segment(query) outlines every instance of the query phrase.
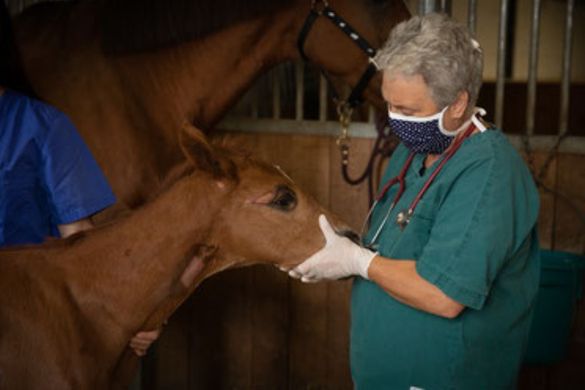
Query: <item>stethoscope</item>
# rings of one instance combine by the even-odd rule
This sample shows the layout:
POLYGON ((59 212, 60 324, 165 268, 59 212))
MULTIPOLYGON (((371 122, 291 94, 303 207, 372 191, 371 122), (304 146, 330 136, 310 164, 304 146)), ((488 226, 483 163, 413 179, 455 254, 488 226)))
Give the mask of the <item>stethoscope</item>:
MULTIPOLYGON (((443 158, 412 201, 407 209, 399 212, 396 217, 396 223, 403 231, 410 221, 419 202, 443 167, 450 160, 460 147, 465 139, 469 137, 476 129, 485 130, 485 126, 473 115, 469 126, 461 137, 454 141, 451 147, 445 154, 443 158)), ((398 183, 399 187, 382 221, 367 246, 372 248, 387 222, 392 211, 402 196, 405 190, 405 180, 406 174, 412 163, 415 153, 410 153, 402 168, 397 176, 391 179, 384 185, 375 199, 366 216, 361 232, 362 241, 367 227, 373 212, 376 207, 393 185, 398 183)))

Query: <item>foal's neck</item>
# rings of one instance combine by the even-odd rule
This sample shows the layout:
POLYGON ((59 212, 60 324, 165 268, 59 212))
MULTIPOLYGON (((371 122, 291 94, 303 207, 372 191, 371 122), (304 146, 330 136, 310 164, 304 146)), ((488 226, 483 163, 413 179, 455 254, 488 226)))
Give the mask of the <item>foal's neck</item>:
POLYGON ((88 233, 76 252, 81 263, 75 266, 78 272, 80 264, 86 270, 96 270, 85 279, 75 282, 75 278, 71 278, 74 295, 81 301, 88 299, 102 302, 105 313, 93 313, 97 317, 110 318, 126 332, 132 333, 142 328, 145 321, 171 296, 177 296, 182 300, 193 290, 194 286, 182 286, 180 279, 198 246, 205 243, 206 236, 219 209, 221 193, 215 182, 202 177, 199 181, 194 179, 181 180, 155 200, 135 212, 129 217, 88 233), (94 269, 98 263, 100 269, 94 269))

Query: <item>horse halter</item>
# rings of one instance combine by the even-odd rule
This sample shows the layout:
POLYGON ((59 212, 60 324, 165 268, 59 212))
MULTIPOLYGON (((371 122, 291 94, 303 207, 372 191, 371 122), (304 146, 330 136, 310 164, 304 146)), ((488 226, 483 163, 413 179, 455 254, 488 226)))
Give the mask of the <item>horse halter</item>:
MULTIPOLYGON (((341 103, 347 105, 346 109, 350 110, 363 102, 363 93, 372 78, 376 73, 378 68, 373 60, 376 50, 361 36, 341 17, 330 7, 327 0, 312 0, 311 4, 311 8, 297 39, 297 46, 303 60, 308 61, 308 57, 304 51, 304 45, 308 35, 314 23, 319 16, 324 16, 329 20, 355 43, 368 56, 369 62, 368 66, 351 92, 348 98, 341 103)), ((324 75, 327 81, 331 84, 325 73, 324 75)))
MULTIPOLYGON (((327 0, 312 0, 311 8, 297 39, 298 49, 303 59, 307 62, 308 58, 304 50, 304 45, 308 35, 314 23, 319 16, 324 16, 354 42, 368 57, 368 66, 346 100, 340 99, 334 91, 341 131, 336 141, 341 153, 341 170, 344 180, 351 185, 357 185, 367 179, 370 204, 373 197, 373 172, 376 160, 387 154, 392 142, 391 136, 385 132, 385 126, 376 126, 378 134, 366 167, 362 174, 355 178, 350 177, 348 168, 349 164, 349 150, 350 146, 349 133, 349 126, 354 108, 363 102, 362 96, 370 81, 379 68, 373 58, 377 51, 341 17, 330 7, 327 0)), ((322 73, 329 84, 332 84, 325 71, 321 69, 322 73)))

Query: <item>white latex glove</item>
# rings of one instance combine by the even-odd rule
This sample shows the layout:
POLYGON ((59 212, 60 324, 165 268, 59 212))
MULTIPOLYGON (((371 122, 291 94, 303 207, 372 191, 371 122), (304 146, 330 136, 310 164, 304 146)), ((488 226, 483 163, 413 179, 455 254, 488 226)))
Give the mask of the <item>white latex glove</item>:
POLYGON ((368 275, 367 271, 372 260, 377 254, 354 243, 348 238, 338 235, 329 223, 325 215, 319 215, 319 224, 326 240, 325 246, 302 263, 293 269, 289 271, 289 275, 294 278, 299 278, 304 282, 314 282, 325 279, 329 280, 333 280, 355 275, 359 275, 368 280, 368 275))

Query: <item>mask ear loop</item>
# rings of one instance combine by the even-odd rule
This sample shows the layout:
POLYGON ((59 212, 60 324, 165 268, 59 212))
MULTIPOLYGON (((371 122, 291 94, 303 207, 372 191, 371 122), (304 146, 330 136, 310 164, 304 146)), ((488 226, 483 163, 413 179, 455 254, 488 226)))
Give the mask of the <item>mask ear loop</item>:
POLYGON ((476 107, 474 110, 474 114, 472 115, 471 120, 479 131, 483 132, 487 130, 487 128, 484 124, 478 117, 478 115, 482 117, 486 115, 486 110, 480 107, 476 107))
POLYGON ((479 107, 475 107, 473 113, 470 118, 466 121, 457 129, 453 131, 446 130, 443 126, 443 115, 446 110, 448 106, 441 111, 441 115, 439 119, 439 128, 441 133, 449 137, 454 137, 469 127, 469 125, 473 122, 477 128, 482 132, 486 130, 486 128, 477 117, 477 113, 481 116, 487 115, 485 109, 479 107))
POLYGON ((443 123, 444 115, 449 106, 448 104, 447 106, 442 109, 439 114, 438 122, 438 126, 441 133, 449 137, 453 137, 456 136, 461 129, 458 129, 454 131, 450 131, 446 129, 443 125, 443 123))

